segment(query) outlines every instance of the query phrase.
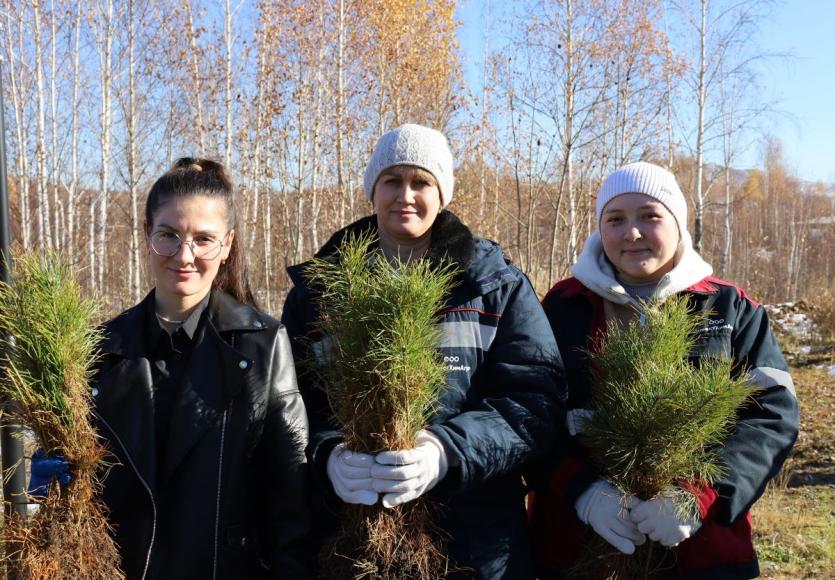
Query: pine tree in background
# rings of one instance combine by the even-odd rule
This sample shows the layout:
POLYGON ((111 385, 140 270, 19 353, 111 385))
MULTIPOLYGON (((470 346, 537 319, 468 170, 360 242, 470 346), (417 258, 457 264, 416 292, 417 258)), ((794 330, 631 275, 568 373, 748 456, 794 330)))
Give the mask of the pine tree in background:
POLYGON ((124 577, 119 570, 119 557, 102 504, 96 496, 101 484, 99 477, 105 453, 91 423, 91 405, 89 381, 101 336, 94 324, 98 310, 95 301, 84 298, 70 266, 56 254, 27 253, 15 257, 12 284, 0 284, 0 329, 2 344, 0 392, 13 403, 7 411, 11 421, 25 425, 34 433, 38 444, 48 455, 62 454, 70 465, 71 482, 67 486, 51 485, 47 497, 39 499, 40 509, 25 523, 17 519, 7 521, 2 534, 5 558, 13 560, 21 576, 30 579, 76 578, 110 580, 124 577))
MULTIPOLYGON (((704 357, 691 362, 689 355, 698 339, 698 331, 708 326, 706 316, 689 312, 687 297, 674 297, 659 305, 643 305, 641 318, 626 325, 609 323, 605 337, 590 355, 595 369, 594 413, 585 423, 581 436, 602 476, 625 493, 647 501, 661 494, 672 497, 681 518, 699 515, 695 495, 683 489, 714 483, 724 471, 718 450, 733 429, 737 410, 754 393, 746 376, 732 377, 733 362, 716 357, 704 357)), ((631 556, 614 555, 600 560, 600 546, 592 547, 592 559, 605 568, 587 567, 589 560, 584 560, 585 571, 580 576, 590 573, 597 578, 647 578, 664 571, 668 550, 649 540, 631 556)))
MULTIPOLYGON (((427 260, 391 264, 378 249, 369 251, 374 239, 367 235, 347 238, 334 260, 315 259, 308 273, 311 284, 317 291, 321 315, 319 329, 327 339, 327 353, 320 350, 314 362, 348 449, 365 453, 414 448, 416 432, 425 427, 437 404, 446 377, 438 349, 440 338, 438 319, 455 272, 448 266, 432 267, 427 260)), ((432 505, 425 497, 393 508, 346 504, 340 532, 324 549, 322 569, 333 578, 440 578, 445 575, 447 562, 438 531, 432 523, 432 505)))

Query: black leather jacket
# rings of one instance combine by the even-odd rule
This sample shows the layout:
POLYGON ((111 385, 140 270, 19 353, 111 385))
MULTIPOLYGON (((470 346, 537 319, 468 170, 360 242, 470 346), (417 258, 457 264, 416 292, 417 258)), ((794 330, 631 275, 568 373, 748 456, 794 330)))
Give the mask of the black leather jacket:
POLYGON ((263 577, 308 578, 307 558, 309 525, 304 447, 307 441, 307 418, 298 390, 289 342, 284 328, 276 320, 215 290, 196 332, 191 357, 171 411, 170 442, 158 459, 155 445, 151 373, 144 332, 149 308, 154 308, 153 291, 142 302, 107 323, 103 355, 93 391, 98 431, 117 462, 105 477, 103 495, 128 578, 254 578, 263 577))

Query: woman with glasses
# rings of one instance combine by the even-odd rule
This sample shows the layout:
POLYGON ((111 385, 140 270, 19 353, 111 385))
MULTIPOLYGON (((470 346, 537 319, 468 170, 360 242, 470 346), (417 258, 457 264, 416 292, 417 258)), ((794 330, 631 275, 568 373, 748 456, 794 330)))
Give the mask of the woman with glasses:
POLYGON ((244 257, 235 235, 236 217, 233 186, 223 166, 213 161, 184 158, 155 182, 148 195, 144 227, 150 270, 156 285, 144 300, 105 324, 106 338, 93 392, 99 432, 115 460, 104 481, 103 493, 127 578, 307 578, 306 557, 308 527, 305 450, 307 439, 307 417, 297 386, 291 350, 285 328, 277 321, 256 309, 248 281, 244 257))

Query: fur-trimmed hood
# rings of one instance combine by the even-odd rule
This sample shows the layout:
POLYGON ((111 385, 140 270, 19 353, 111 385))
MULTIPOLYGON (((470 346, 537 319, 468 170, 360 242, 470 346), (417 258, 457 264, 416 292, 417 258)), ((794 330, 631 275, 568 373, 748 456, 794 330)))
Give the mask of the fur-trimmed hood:
MULTIPOLYGON (((439 264, 445 259, 452 262, 460 272, 466 272, 472 264, 475 256, 477 239, 472 233, 467 226, 462 223, 456 215, 447 210, 443 210, 438 216, 432 226, 430 247, 424 257, 434 264, 439 264)), ((348 234, 376 233, 378 227, 376 214, 359 219, 333 234, 315 255, 316 258, 327 258, 334 255, 348 234)), ((308 262, 292 266, 287 269, 294 284, 298 286, 304 286, 303 272, 308 262)))
MULTIPOLYGON (((638 304, 637 300, 628 294, 616 277, 614 269, 605 255, 601 236, 599 232, 594 232, 587 240, 578 261, 572 268, 572 274, 584 285, 602 298, 618 304, 638 304)), ((684 231, 681 242, 682 248, 673 269, 661 278, 652 299, 661 301, 678 292, 685 290, 713 273, 712 267, 693 249, 692 240, 688 232, 684 231)))

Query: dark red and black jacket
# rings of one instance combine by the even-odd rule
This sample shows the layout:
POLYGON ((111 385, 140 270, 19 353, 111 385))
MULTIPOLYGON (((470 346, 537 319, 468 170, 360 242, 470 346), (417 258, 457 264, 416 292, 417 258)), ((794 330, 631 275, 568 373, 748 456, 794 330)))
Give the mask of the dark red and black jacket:
MULTIPOLYGON (((771 331, 765 310, 734 285, 708 276, 685 291, 694 310, 708 315, 708 324, 700 330, 692 358, 710 355, 720 356, 734 360, 733 373, 740 374, 747 372, 759 390, 741 411, 735 428, 720 452, 728 473, 714 485, 692 490, 697 497, 703 524, 697 533, 674 549, 677 565, 669 576, 677 578, 745 579, 759 575, 757 558, 752 541, 750 507, 762 494, 769 480, 777 474, 796 440, 798 429, 798 408, 793 384, 783 355, 771 331)), ((584 542, 595 533, 579 521, 573 506, 576 500, 598 476, 578 438, 572 436, 567 444, 554 450, 550 457, 539 465, 529 478, 534 489, 529 498, 530 528, 535 561, 542 577, 558 577, 580 557, 584 542)), ((555 335, 564 364, 568 387, 567 428, 574 436, 581 427, 582 417, 592 411, 592 389, 589 358, 584 350, 593 347, 592 340, 605 330, 604 300, 573 277, 556 284, 542 302, 555 335)))

